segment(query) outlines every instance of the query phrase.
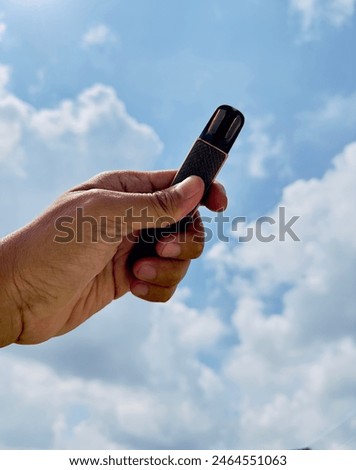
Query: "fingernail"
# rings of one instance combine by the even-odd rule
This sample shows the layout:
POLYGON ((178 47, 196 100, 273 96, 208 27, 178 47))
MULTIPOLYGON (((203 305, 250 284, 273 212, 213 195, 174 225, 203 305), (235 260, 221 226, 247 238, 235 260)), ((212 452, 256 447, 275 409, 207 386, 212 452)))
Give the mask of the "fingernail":
POLYGON ((162 256, 167 257, 174 258, 180 255, 181 253, 181 246, 177 243, 169 243, 165 245, 162 250, 162 256))
POLYGON ((139 278, 149 280, 154 280, 156 277, 157 276, 157 272, 155 268, 151 265, 147 264, 143 264, 138 270, 137 273, 139 278))
POLYGON ((138 296, 143 297, 147 295, 149 289, 147 285, 143 283, 137 283, 132 289, 134 294, 138 296))

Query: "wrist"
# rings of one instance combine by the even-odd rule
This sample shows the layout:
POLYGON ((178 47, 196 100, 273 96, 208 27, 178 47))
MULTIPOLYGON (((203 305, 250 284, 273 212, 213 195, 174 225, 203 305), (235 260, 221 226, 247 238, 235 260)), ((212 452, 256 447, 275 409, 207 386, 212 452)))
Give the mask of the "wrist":
POLYGON ((22 332, 21 297, 17 286, 16 275, 16 253, 18 249, 16 246, 16 234, 12 234, 0 240, 0 348, 9 345, 17 341, 22 332))

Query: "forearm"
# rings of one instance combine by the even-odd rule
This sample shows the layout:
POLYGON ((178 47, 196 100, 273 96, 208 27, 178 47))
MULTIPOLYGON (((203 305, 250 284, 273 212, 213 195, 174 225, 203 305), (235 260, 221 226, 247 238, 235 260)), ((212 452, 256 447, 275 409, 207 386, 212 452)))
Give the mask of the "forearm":
POLYGON ((0 348, 16 342, 21 333, 22 329, 21 306, 19 301, 15 276, 16 266, 16 233, 0 240, 0 348))

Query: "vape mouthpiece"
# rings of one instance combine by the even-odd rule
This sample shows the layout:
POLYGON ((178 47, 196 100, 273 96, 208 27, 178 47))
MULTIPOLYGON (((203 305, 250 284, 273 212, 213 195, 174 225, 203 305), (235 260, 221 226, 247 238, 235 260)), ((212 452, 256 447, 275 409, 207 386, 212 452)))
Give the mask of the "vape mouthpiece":
POLYGON ((244 117, 240 111, 228 105, 223 105, 218 107, 211 117, 201 134, 199 138, 205 141, 216 147, 225 153, 229 152, 244 124, 244 117))

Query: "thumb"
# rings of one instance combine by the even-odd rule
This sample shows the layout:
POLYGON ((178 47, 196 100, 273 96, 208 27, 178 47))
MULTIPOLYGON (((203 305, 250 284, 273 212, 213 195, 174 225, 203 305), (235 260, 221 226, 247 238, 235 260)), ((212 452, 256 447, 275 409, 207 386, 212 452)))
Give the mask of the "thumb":
POLYGON ((194 209, 202 199, 204 191, 204 182, 199 176, 190 176, 183 181, 169 188, 151 193, 136 193, 131 200, 130 208, 132 215, 132 225, 129 221, 129 216, 127 219, 128 224, 127 228, 129 232, 146 228, 159 227, 170 225, 180 220, 194 209))

